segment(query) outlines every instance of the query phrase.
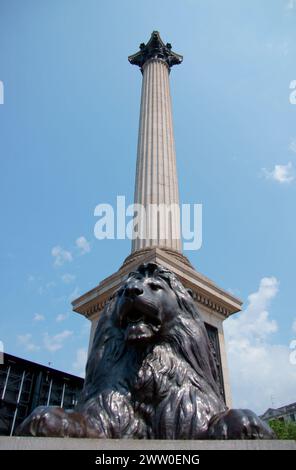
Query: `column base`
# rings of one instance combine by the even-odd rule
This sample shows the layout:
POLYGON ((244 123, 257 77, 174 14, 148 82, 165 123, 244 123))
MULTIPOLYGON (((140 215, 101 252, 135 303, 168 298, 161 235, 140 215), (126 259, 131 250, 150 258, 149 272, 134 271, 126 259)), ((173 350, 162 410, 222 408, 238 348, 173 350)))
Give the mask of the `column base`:
POLYGON ((153 247, 149 247, 134 251, 127 257, 125 259, 120 269, 121 269, 138 260, 141 262, 143 258, 152 254, 156 253, 156 249, 161 251, 169 255, 174 258, 178 261, 185 264, 186 265, 191 268, 194 269, 194 268, 187 257, 182 254, 181 252, 174 250, 168 248, 163 246, 157 246, 153 247))

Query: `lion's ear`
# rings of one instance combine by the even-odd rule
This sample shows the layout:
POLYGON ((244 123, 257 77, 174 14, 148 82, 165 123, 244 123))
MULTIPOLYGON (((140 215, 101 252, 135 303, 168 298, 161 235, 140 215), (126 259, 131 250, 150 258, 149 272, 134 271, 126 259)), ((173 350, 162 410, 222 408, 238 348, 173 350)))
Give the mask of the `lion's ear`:
POLYGON ((194 295, 192 290, 191 289, 187 289, 188 294, 193 298, 194 295))

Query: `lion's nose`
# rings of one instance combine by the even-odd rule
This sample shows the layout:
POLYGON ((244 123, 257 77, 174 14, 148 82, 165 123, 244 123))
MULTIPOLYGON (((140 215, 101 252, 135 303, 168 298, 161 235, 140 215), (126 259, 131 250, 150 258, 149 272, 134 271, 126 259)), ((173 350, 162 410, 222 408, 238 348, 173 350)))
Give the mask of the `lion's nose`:
POLYGON ((143 289, 137 285, 133 284, 135 285, 130 285, 125 288, 125 296, 128 297, 133 298, 141 295, 142 293, 143 295, 143 289))

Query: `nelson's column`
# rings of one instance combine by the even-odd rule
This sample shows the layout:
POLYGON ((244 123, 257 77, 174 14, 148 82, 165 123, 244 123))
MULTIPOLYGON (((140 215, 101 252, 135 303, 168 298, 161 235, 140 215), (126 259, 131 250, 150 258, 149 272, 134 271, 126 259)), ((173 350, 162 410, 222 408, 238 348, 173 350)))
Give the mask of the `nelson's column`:
MULTIPOLYGON (((171 67, 182 62, 182 56, 173 52, 170 44, 164 44, 160 37, 159 33, 155 31, 146 45, 140 44, 140 51, 129 57, 129 62, 140 67, 143 76, 138 143, 138 149, 135 188, 135 203, 141 204, 146 208, 152 204, 173 204, 175 208, 170 218, 160 217, 146 217, 146 237, 133 239, 132 251, 118 271, 102 281, 93 289, 87 292, 72 302, 73 310, 85 316, 92 322, 90 341, 91 345, 99 316, 107 301, 126 279, 129 272, 136 269, 138 265, 144 262, 156 262, 166 267, 177 275, 185 287, 190 288, 193 293, 193 297, 203 318, 215 351, 220 375, 221 388, 227 405, 231 408, 231 400, 222 321, 241 309, 242 302, 219 287, 206 277, 195 270, 181 250, 179 200, 170 92, 169 75, 171 67)), ((139 225, 144 222, 138 219, 139 225)))

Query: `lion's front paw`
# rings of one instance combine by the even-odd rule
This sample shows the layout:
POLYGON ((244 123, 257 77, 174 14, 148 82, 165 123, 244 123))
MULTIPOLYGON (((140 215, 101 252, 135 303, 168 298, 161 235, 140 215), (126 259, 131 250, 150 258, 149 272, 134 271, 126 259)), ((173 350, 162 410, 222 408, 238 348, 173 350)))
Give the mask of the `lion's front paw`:
POLYGON ((86 430, 85 419, 81 414, 74 412, 64 410, 58 407, 46 407, 40 406, 34 410, 32 414, 27 417, 17 430, 17 435, 37 436, 44 437, 86 437, 86 430))
POLYGON ((211 420, 208 432, 208 437, 212 439, 272 439, 276 437, 273 432, 267 424, 263 421, 253 412, 249 410, 232 409, 216 416, 211 420))

